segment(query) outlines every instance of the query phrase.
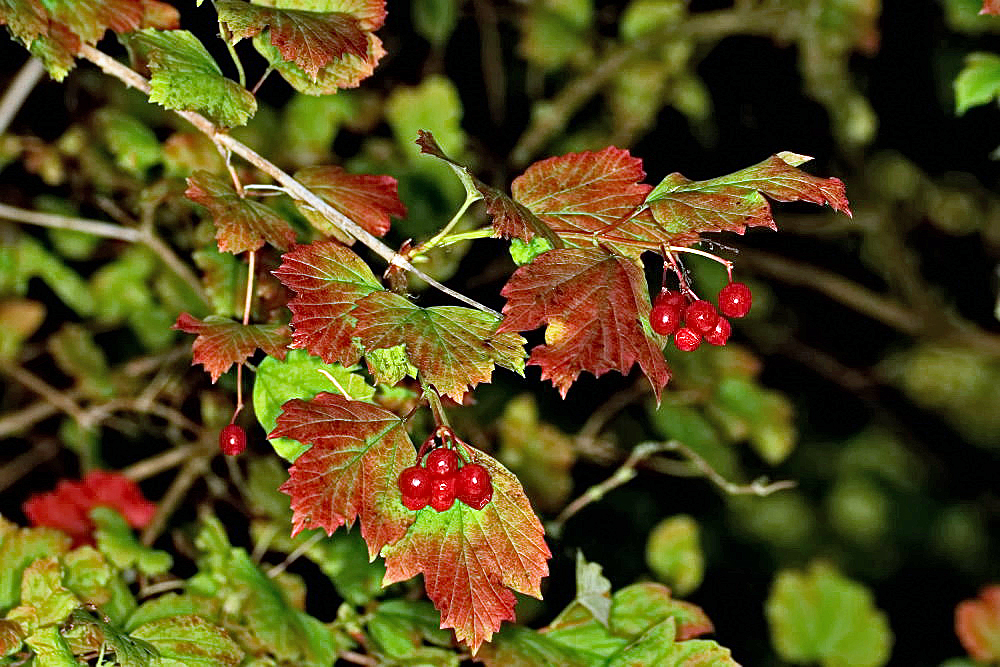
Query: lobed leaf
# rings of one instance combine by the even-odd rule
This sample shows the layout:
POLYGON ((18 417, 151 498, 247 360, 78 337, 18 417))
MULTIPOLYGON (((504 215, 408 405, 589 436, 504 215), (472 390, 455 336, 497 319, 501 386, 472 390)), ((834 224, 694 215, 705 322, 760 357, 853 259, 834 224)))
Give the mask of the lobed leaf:
POLYGON ((320 69, 316 76, 312 76, 294 62, 286 61, 278 48, 272 45, 265 35, 259 35, 253 38, 254 47, 283 78, 298 91, 310 95, 327 95, 336 93, 340 89, 357 87, 361 81, 372 75, 377 64, 386 53, 379 38, 370 32, 365 32, 367 47, 362 57, 349 52, 320 69))
MULTIPOLYGON (((339 166, 317 166, 299 170, 295 175, 296 179, 330 205, 376 236, 384 236, 390 229, 390 216, 405 217, 407 210, 398 195, 398 184, 395 178, 385 175, 350 174, 339 166)), ((299 202, 300 211, 319 229, 327 233, 334 231, 329 222, 310 208, 299 202)))
POLYGON ((955 630, 965 650, 978 661, 992 663, 1000 660, 1000 585, 991 585, 982 589, 977 598, 962 601, 955 609, 955 630))
POLYGON ((549 250, 515 272, 501 292, 509 301, 503 308, 504 318, 498 331, 528 331, 547 324, 546 344, 533 347, 529 363, 541 366, 543 379, 550 379, 563 396, 584 369, 598 376, 612 369, 626 374, 637 361, 658 395, 671 376, 661 350, 664 344, 644 328, 650 312, 648 289, 641 267, 630 260, 609 253, 599 248, 549 250))
POLYGON ((778 201, 802 201, 829 205, 835 210, 851 215, 843 183, 839 179, 815 177, 794 167, 811 158, 783 152, 753 166, 725 176, 702 181, 692 181, 677 173, 670 174, 649 193, 646 202, 654 218, 668 233, 681 234, 727 231, 743 234, 748 226, 761 226, 776 229, 769 202, 764 195, 778 201))
POLYGON ((421 308, 396 293, 381 291, 370 294, 359 303, 353 314, 358 319, 354 335, 360 339, 366 350, 386 349, 405 344, 406 356, 417 369, 420 379, 460 402, 466 391, 482 382, 490 381, 495 363, 523 374, 523 339, 515 333, 497 333, 498 320, 492 315, 464 307, 444 306, 421 308))
POLYGON ((540 598, 540 580, 548 574, 547 561, 551 554, 544 540, 544 531, 515 476, 494 459, 475 449, 471 454, 471 460, 487 468, 491 476, 494 491, 492 501, 481 510, 475 510, 458 501, 449 510, 439 513, 428 507, 415 513, 415 520, 403 538, 381 549, 386 561, 385 586, 422 573, 428 597, 441 612, 441 626, 454 628, 457 639, 468 644, 475 653, 483 641, 489 641, 504 620, 513 620, 516 598, 510 589, 540 598))
POLYGON ((152 73, 150 83, 152 90, 149 99, 171 110, 195 111, 205 114, 215 122, 228 127, 242 126, 255 114, 257 106, 255 97, 239 84, 224 77, 221 70, 205 48, 191 32, 184 30, 163 31, 148 28, 120 37, 135 61, 144 62, 152 73))
POLYGON ((360 517, 362 535, 367 543, 370 557, 374 557, 382 547, 401 538, 413 520, 414 513, 404 508, 396 481, 400 472, 415 463, 416 454, 403 421, 393 413, 372 404, 347 399, 337 394, 321 393, 310 401, 294 399, 286 403, 269 438, 289 437, 312 447, 296 459, 289 472, 290 478, 280 489, 290 496, 293 513, 293 535, 305 529, 322 528, 329 534, 343 524, 350 528, 360 517))
POLYGON ((227 318, 212 316, 200 320, 182 312, 172 328, 198 335, 193 344, 193 364, 202 364, 207 372, 211 375, 213 383, 234 364, 242 364, 259 348, 272 356, 283 359, 290 339, 287 325, 272 324, 258 325, 244 325, 227 318))
POLYGON ((607 667, 644 667, 648 665, 670 665, 674 667, 740 667, 732 658, 730 651, 709 640, 694 640, 682 641, 677 635, 675 618, 668 618, 644 632, 638 639, 607 661, 607 667))
POLYGON ((293 347, 306 349, 328 363, 339 362, 349 366, 360 360, 361 350, 351 339, 356 319, 352 314, 358 301, 375 291, 382 290, 382 286, 364 261, 351 250, 334 241, 320 241, 308 245, 300 246, 282 256, 282 265, 272 273, 288 288, 295 291, 297 295, 287 303, 292 312, 293 347))
MULTIPOLYGON (((515 200, 526 207, 546 225, 564 240, 580 244, 591 235, 604 231, 606 236, 598 238, 622 255, 636 257, 644 251, 662 244, 690 244, 697 237, 685 231, 678 232, 662 229, 646 211, 638 211, 652 188, 641 182, 645 175, 640 158, 632 157, 627 150, 609 147, 597 152, 580 152, 550 158, 534 163, 512 183, 511 190, 515 200), (567 238, 566 234, 577 234, 575 238, 567 238)), ((530 241, 530 237, 519 233, 514 235, 530 241)))
POLYGON ((230 637, 226 631, 195 615, 183 615, 154 620, 135 629, 132 634, 133 638, 142 640, 153 646, 159 653, 159 667, 171 667, 182 665, 186 667, 236 667, 244 657, 244 653, 230 637))
POLYGON ((270 208, 260 203, 240 196, 227 182, 204 171, 196 171, 187 181, 188 187, 184 193, 187 198, 207 208, 211 214, 216 228, 216 237, 220 251, 236 254, 259 249, 266 242, 281 250, 286 250, 296 242, 296 232, 289 223, 270 208))
POLYGON ((216 4, 219 20, 225 24, 236 40, 256 36, 266 29, 272 45, 277 48, 284 60, 294 62, 314 79, 318 76, 319 70, 331 62, 350 53, 360 58, 366 58, 368 44, 366 36, 357 19, 349 14, 341 12, 320 12, 301 9, 267 7, 230 0, 219 0, 216 4))

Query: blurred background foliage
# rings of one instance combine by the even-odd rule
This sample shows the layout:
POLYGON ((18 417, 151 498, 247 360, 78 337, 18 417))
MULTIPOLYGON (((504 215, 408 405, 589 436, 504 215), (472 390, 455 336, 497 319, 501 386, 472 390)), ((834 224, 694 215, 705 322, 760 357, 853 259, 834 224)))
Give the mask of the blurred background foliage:
MULTIPOLYGON (((288 170, 324 163, 396 176, 409 215, 391 231, 390 244, 430 238, 460 206, 465 192, 448 167, 418 154, 416 130, 430 129, 444 150, 486 181, 504 187, 533 160, 614 144, 643 157, 651 183, 676 170, 696 180, 727 173, 785 149, 816 156, 809 170, 846 182, 854 219, 779 205, 777 234, 763 230, 718 242, 738 248, 736 276, 752 285, 756 304, 727 347, 667 353, 675 375, 659 406, 635 377, 581 378, 564 402, 530 370, 527 383, 502 371, 465 406, 451 408, 457 430, 517 473, 549 528, 554 557, 545 603, 525 600, 518 620, 542 627, 574 598, 576 552, 600 564, 616 590, 637 581, 655 580, 706 609, 719 640, 744 665, 887 663, 900 665, 937 664, 965 654, 952 629, 954 606, 1000 576, 998 469, 1000 453, 1000 334, 997 293, 1000 249, 1000 172, 990 153, 1000 144, 1000 114, 994 105, 972 107, 958 117, 952 85, 970 52, 1000 52, 1000 18, 979 15, 976 0, 905 3, 873 0, 601 1, 414 0, 388 3, 387 58, 360 88, 320 98, 297 94, 275 76, 263 82, 257 116, 233 134, 288 170), (620 486, 602 485, 639 443, 670 440, 682 443, 690 455, 658 454, 630 462, 637 475, 620 486), (765 476, 798 484, 765 497, 727 493, 695 459, 735 486, 765 476), (569 503, 596 484, 595 503, 575 507, 569 503), (843 621, 845 637, 823 635, 843 621)), ((164 548, 175 528, 213 507, 235 540, 256 553, 306 551, 289 572, 309 584, 280 583, 325 621, 372 602, 380 577, 355 536, 287 539, 287 499, 274 491, 285 475, 257 427, 249 457, 214 461, 216 435, 234 408, 234 374, 211 386, 201 369, 189 369, 189 341, 169 328, 179 312, 240 316, 246 274, 242 260, 217 252, 212 224, 182 197, 185 176, 195 169, 226 173, 212 144, 181 121, 88 67, 79 67, 63 85, 41 82, 0 140, 0 201, 7 206, 112 221, 135 232, 121 239, 0 221, 0 416, 2 513, 17 520, 26 495, 92 468, 117 468, 142 481, 149 497, 172 499, 163 521, 142 536, 164 548)), ((499 309, 499 289, 514 267, 505 242, 482 239, 429 252, 424 270, 499 309)), ((384 655, 404 658, 415 635, 433 665, 446 643, 417 611, 384 605, 368 629, 384 655), (397 637, 400 617, 417 618, 409 636, 397 637)), ((280 258, 261 253, 255 320, 285 319, 283 288, 268 275, 280 258)), ((183 6, 184 26, 196 31, 226 71, 232 70, 209 9, 183 6)), ((197 538, 174 532, 182 555, 226 553, 227 537, 211 524, 197 538)), ((716 265, 689 264, 697 290, 714 294, 726 278, 716 265)), ((11 81, 26 56, 16 44, 0 41, 0 82, 11 81)), ((239 45, 251 82, 267 66, 248 43, 239 45)), ((317 234, 291 205, 275 204, 306 240, 317 234)), ((486 213, 477 204, 458 229, 480 228, 486 213)), ((413 394, 382 391, 375 400, 404 406, 413 394)), ((203 574, 204 594, 218 594, 227 583, 203 574)), ((198 569, 221 576, 226 564, 201 561, 198 569)))

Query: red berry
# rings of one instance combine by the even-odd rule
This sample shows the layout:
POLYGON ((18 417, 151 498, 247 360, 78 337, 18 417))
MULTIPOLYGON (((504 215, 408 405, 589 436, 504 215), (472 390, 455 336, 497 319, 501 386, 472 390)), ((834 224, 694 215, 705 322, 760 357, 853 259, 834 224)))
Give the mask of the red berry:
POLYGON ((486 468, 479 464, 471 463, 462 467, 456 478, 456 494, 457 498, 472 508, 480 510, 490 502, 493 490, 489 473, 486 468))
POLYGON ((401 492, 403 505, 412 510, 419 510, 426 506, 431 499, 432 481, 429 472, 419 465, 415 465, 404 469, 400 474, 398 481, 398 486, 401 492))
POLYGON ((458 471, 460 463, 457 455, 451 449, 439 448, 429 453, 426 460, 426 467, 431 476, 438 478, 448 478, 453 477, 458 471))
POLYGON ((731 282, 724 287, 718 294, 719 309, 725 316, 738 318, 743 317, 750 311, 752 303, 752 295, 748 286, 743 283, 737 282, 731 282))
POLYGON ((219 445, 221 450, 225 455, 234 456, 241 454, 246 448, 246 432, 241 426, 231 423, 222 429, 219 436, 219 445))
POLYGON ((439 512, 445 511, 451 508, 455 499, 455 476, 444 478, 434 478, 431 483, 430 504, 433 509, 439 512))
POLYGON ((673 333, 680 327, 682 318, 682 308, 673 305, 657 299, 650 313, 650 323, 652 330, 661 335, 669 335, 673 333))
POLYGON ((674 337, 675 344, 678 349, 684 351, 693 351, 699 347, 701 343, 702 337, 700 333, 688 327, 684 327, 677 331, 674 337))
POLYGON ((705 335, 704 340, 713 345, 717 346, 721 346, 725 345, 731 333, 731 324, 726 318, 720 317, 714 329, 705 335))
POLYGON ((672 305, 682 310, 689 304, 689 299, 681 293, 682 292, 666 290, 657 295, 654 305, 661 303, 672 305))
POLYGON ((701 334, 706 334, 714 329, 719 316, 715 308, 710 302, 703 300, 698 300, 691 303, 686 309, 684 314, 686 326, 701 334))

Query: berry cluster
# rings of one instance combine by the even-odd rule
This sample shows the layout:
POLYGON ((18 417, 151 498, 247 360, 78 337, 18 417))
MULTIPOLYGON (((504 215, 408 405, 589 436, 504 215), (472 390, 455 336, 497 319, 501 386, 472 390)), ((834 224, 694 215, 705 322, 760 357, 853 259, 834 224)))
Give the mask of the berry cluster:
POLYGON ((678 291, 663 290, 655 299, 650 315, 650 327, 658 334, 667 336, 672 335, 676 347, 683 351, 692 351, 698 348, 703 340, 717 346, 725 345, 731 333, 731 325, 727 317, 740 318, 749 312, 752 302, 751 290, 744 283, 730 282, 719 292, 718 299, 720 315, 711 302, 699 299, 693 300, 678 291))
POLYGON ((419 510, 429 505, 439 513, 451 508, 456 498, 476 510, 482 510, 492 499, 493 490, 490 475, 486 468, 476 463, 463 463, 455 451, 446 447, 433 449, 426 457, 425 467, 418 464, 404 469, 399 476, 398 485, 401 492, 403 505, 411 510, 419 510))

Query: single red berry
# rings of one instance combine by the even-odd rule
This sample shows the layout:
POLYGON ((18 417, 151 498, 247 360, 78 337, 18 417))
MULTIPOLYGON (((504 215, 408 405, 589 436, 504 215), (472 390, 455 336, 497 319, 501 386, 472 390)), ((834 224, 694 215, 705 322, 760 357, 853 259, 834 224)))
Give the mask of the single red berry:
POLYGON ((715 308, 710 302, 703 300, 697 300, 688 305, 684 313, 685 325, 689 328, 701 334, 706 334, 714 328, 718 320, 719 316, 715 308))
POLYGON ((674 337, 674 341, 677 348, 682 351, 694 351, 701 345, 702 336, 700 333, 688 327, 684 327, 677 331, 674 337))
POLYGON ((683 309, 681 308, 657 299, 650 313, 650 323, 652 330, 661 335, 669 335, 675 332, 681 325, 683 309))
POLYGON ((246 448, 246 432, 241 426, 231 423, 222 429, 219 436, 219 445, 222 452, 228 456, 235 456, 241 454, 246 448))
POLYGON ((438 448, 429 453, 426 460, 426 468, 431 475, 436 478, 448 478, 453 477, 458 472, 460 464, 458 456, 451 449, 443 448, 438 448))
POLYGON ((443 478, 432 478, 431 485, 430 504, 433 509, 439 512, 445 511, 451 508, 455 500, 455 476, 443 478))
POLYGON ((725 317, 720 317, 714 329, 704 336, 704 340, 713 345, 717 346, 721 346, 725 345, 730 335, 732 330, 730 322, 725 317))
POLYGON ((678 291, 665 290, 660 292, 655 299, 654 305, 661 303, 668 304, 681 309, 682 310, 688 305, 689 301, 685 295, 678 291))
POLYGON ((718 294, 719 309, 723 314, 729 317, 740 318, 745 316, 751 308, 752 302, 752 295, 750 289, 746 284, 738 282, 731 282, 724 287, 718 294))
POLYGON ((474 509, 480 510, 490 502, 493 491, 489 472, 482 465, 471 463, 462 467, 456 478, 456 495, 458 499, 474 509))
POLYGON ((429 472, 419 465, 415 465, 404 469, 400 474, 398 481, 398 486, 401 492, 403 505, 412 510, 419 510, 426 506, 431 499, 432 481, 429 472))

